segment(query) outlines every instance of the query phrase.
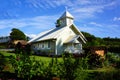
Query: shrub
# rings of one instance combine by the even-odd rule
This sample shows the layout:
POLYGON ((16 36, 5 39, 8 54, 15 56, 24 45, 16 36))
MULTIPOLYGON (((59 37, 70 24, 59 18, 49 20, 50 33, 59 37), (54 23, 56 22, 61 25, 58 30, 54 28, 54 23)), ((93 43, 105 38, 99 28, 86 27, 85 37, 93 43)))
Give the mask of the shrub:
POLYGON ((58 64, 56 62, 55 58, 51 58, 53 59, 49 62, 49 65, 44 68, 44 77, 50 80, 50 78, 51 80, 53 76, 54 77, 58 76, 58 70, 59 72, 58 68, 58 64))
POLYGON ((63 75, 66 80, 74 80, 76 76, 75 73, 74 75, 76 68, 77 70, 78 65, 77 67, 78 64, 76 64, 80 61, 78 60, 73 59, 73 58, 72 54, 68 53, 64 53, 66 54, 63 54, 63 63, 61 67, 63 67, 63 72, 64 70, 63 74, 65 75, 63 75))
POLYGON ((3 54, 0 53, 0 72, 4 69, 6 61, 6 60, 3 54))
POLYGON ((97 68, 102 67, 102 63, 103 61, 100 55, 96 54, 94 54, 90 53, 89 55, 88 53, 88 60, 89 68, 93 69, 91 68, 97 68))
POLYGON ((72 80, 79 79, 78 77, 80 77, 84 75, 85 74, 83 70, 86 69, 88 69, 88 61, 87 63, 88 59, 89 58, 84 58, 78 57, 74 58, 72 54, 66 53, 64 55, 63 53, 62 59, 63 57, 63 62, 60 62, 59 64, 59 68, 61 69, 58 69, 60 73, 61 74, 59 74, 61 78, 68 80, 72 80))
POLYGON ((0 46, 0 49, 5 49, 7 47, 3 46, 0 46))
POLYGON ((107 56, 107 60, 108 60, 110 65, 116 68, 119 68, 120 70, 120 57, 119 56, 114 54, 115 53, 109 53, 105 56, 107 56))
POLYGON ((15 57, 13 56, 12 55, 10 61, 14 69, 14 70, 18 77, 20 77, 28 80, 32 78, 32 77, 37 75, 41 75, 43 73, 39 70, 41 70, 41 66, 43 65, 41 61, 41 63, 37 61, 33 58, 34 59, 30 59, 30 56, 26 54, 22 55, 24 54, 17 54, 15 57))
POLYGON ((79 58, 79 62, 78 67, 75 72, 76 76, 75 80, 86 80, 90 77, 87 76, 91 75, 87 72, 85 71, 88 70, 89 65, 88 67, 88 58, 86 57, 82 58, 79 58))
POLYGON ((119 78, 120 74, 119 71, 120 73, 119 69, 117 72, 117 70, 113 71, 115 70, 111 71, 100 71, 102 72, 98 71, 93 71, 87 72, 91 75, 87 75, 90 77, 87 79, 85 80, 120 80, 120 76, 119 78))
POLYGON ((117 61, 116 59, 116 64, 115 68, 116 68, 120 69, 120 57, 117 61))

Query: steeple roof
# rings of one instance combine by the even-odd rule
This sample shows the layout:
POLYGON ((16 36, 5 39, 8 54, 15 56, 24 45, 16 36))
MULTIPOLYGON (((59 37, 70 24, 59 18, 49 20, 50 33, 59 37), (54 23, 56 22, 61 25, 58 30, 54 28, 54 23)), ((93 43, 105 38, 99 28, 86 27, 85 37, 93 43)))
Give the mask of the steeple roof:
POLYGON ((65 17, 72 18, 73 20, 74 17, 66 10, 60 18, 60 19, 63 18, 67 18, 65 17))

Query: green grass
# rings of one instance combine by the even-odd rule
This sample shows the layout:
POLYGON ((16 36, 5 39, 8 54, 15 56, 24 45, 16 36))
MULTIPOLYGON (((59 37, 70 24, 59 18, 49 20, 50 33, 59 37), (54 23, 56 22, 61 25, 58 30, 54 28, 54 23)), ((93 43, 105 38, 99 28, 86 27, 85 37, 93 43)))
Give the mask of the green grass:
POLYGON ((14 70, 12 67, 12 66, 9 62, 11 54, 13 56, 15 56, 15 54, 8 52, 4 51, 0 51, 0 54, 4 55, 5 63, 4 70, 2 71, 6 71, 13 72, 14 70))
MULTIPOLYGON (((32 60, 34 57, 36 61, 37 60, 40 61, 38 60, 49 63, 52 59, 52 57, 49 57, 41 56, 32 55, 30 56, 32 60)), ((12 55, 13 56, 15 56, 15 53, 12 53, 4 51, 0 51, 0 53, 4 55, 6 57, 8 57, 12 55)), ((62 61, 62 58, 57 58, 58 61, 62 61)))
MULTIPOLYGON (((35 58, 35 60, 40 60, 44 62, 50 62, 52 59, 52 57, 39 56, 33 55, 32 54, 31 58, 35 58)), ((62 58, 57 58, 58 61, 62 61, 62 58)), ((55 59, 55 58, 54 57, 54 59, 55 59)))
POLYGON ((112 72, 118 70, 113 67, 109 66, 110 67, 105 67, 94 69, 89 70, 85 70, 85 71, 90 72, 112 72))
POLYGON ((29 57, 34 58, 36 59, 34 60, 38 60, 47 61, 49 62, 52 58, 48 57, 38 56, 33 55, 29 57))
POLYGON ((0 53, 4 55, 5 56, 11 56, 9 55, 15 56, 15 54, 13 53, 8 52, 4 51, 0 51, 0 53))

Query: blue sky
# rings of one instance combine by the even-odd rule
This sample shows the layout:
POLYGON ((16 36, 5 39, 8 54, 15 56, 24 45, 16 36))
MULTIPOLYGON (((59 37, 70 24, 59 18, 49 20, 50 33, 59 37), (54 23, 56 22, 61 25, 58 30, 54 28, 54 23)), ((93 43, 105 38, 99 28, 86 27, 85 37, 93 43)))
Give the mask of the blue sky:
POLYGON ((74 17, 74 22, 79 29, 80 31, 84 31, 92 34, 96 36, 97 37, 102 37, 100 38, 107 37, 116 37, 120 38, 120 0, 0 0, 0 36, 6 36, 10 33, 12 28, 17 28, 24 32, 27 35, 33 37, 43 31, 48 30, 52 28, 55 28, 55 23, 58 18, 64 13, 65 9, 66 6, 68 10, 74 17))

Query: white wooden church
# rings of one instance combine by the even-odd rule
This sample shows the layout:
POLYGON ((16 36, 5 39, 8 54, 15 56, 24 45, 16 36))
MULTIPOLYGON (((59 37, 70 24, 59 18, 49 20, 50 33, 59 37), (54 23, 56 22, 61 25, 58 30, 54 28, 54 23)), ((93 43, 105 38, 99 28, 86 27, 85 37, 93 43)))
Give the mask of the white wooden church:
POLYGON ((32 48, 36 53, 41 54, 57 55, 59 55, 65 52, 74 53, 82 53, 83 49, 82 51, 82 44, 86 43, 87 40, 86 39, 84 36, 75 25, 73 21, 74 21, 74 17, 66 10, 63 14, 56 22, 56 27, 50 30, 43 32, 42 32, 37 36, 29 41, 30 42, 27 42, 32 44, 32 48))

